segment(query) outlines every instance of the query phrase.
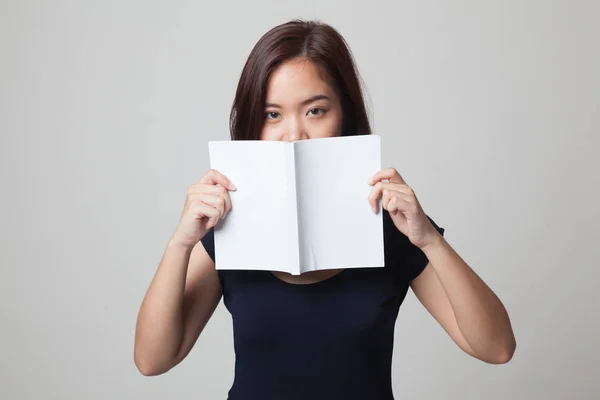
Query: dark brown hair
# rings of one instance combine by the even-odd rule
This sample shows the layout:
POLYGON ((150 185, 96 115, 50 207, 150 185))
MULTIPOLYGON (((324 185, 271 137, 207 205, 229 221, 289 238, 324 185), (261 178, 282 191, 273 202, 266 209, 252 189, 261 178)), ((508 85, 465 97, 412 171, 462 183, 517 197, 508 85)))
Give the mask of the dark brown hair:
POLYGON ((252 50, 242 71, 230 115, 230 131, 232 140, 249 140, 258 139, 264 123, 264 106, 266 99, 267 86, 272 73, 280 64, 295 58, 304 58, 318 65, 325 72, 337 92, 341 102, 343 114, 342 136, 370 134, 371 130, 359 80, 359 75, 347 43, 337 30, 322 22, 294 20, 275 27, 262 36, 252 50))

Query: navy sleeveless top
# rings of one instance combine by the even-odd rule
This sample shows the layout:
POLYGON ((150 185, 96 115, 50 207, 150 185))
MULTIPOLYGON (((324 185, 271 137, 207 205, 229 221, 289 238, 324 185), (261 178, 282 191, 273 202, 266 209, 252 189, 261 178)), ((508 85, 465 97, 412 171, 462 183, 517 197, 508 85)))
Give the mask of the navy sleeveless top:
MULTIPOLYGON (((395 227, 388 212, 383 209, 385 267, 346 269, 331 278, 312 284, 288 284, 267 271, 218 270, 224 304, 232 316, 235 354, 235 377, 228 396, 229 400, 319 400, 352 399, 393 400, 391 376, 394 328, 399 309, 407 293, 410 281, 419 275, 428 262, 423 252, 395 227)), ((202 240, 204 247, 218 266, 218 256, 215 252, 213 232, 209 231, 202 240)), ((429 219, 441 234, 445 231, 429 219)))

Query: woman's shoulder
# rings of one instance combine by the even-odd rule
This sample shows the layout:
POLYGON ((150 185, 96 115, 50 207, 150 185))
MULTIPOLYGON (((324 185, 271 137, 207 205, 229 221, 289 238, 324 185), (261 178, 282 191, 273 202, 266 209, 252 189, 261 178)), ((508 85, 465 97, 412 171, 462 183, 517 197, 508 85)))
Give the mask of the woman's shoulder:
MULTIPOLYGON (((417 246, 412 243, 409 238, 396 227, 388 211, 383 209, 384 250, 385 260, 386 266, 390 267, 395 271, 402 274, 404 278, 409 282, 415 278, 423 271, 427 264, 428 260, 423 251, 417 246)), ((434 227, 443 235, 445 231, 445 229, 437 225, 433 219, 428 216, 428 218, 434 227)))

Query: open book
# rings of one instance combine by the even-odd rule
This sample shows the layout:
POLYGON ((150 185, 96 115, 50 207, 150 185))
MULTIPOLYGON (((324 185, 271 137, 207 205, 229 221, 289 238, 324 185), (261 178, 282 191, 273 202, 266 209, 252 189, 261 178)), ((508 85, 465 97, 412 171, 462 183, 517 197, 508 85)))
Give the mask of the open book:
POLYGON ((270 141, 209 141, 210 165, 230 179, 238 189, 230 193, 232 210, 214 229, 216 268, 223 270, 262 270, 287 272, 296 275, 309 271, 341 268, 380 267, 384 265, 382 208, 374 214, 367 199, 372 187, 367 183, 371 176, 381 168, 381 150, 380 137, 375 135, 311 139, 292 142, 270 141))

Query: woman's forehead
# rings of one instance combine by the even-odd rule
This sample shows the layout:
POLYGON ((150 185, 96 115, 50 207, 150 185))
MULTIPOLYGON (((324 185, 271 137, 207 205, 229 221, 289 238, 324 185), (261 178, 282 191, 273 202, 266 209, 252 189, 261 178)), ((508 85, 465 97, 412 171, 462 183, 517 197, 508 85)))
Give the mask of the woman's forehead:
POLYGON ((292 103, 301 102, 309 98, 319 95, 324 95, 333 100, 336 94, 326 78, 327 74, 324 70, 314 63, 304 59, 287 61, 279 66, 272 74, 267 87, 267 103, 292 103))

